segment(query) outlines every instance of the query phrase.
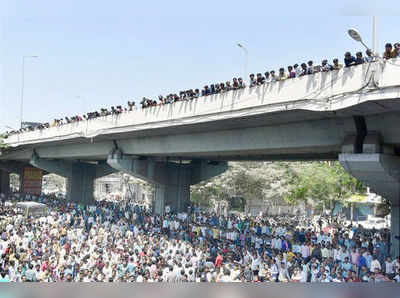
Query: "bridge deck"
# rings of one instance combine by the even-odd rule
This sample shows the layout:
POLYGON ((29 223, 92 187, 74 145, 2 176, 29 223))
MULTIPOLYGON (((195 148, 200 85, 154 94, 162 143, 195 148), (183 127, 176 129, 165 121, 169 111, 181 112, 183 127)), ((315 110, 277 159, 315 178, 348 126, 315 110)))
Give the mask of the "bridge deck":
MULTIPOLYGON (((297 139, 296 134, 288 133, 288 129, 305 129, 302 134, 322 134, 336 127, 344 127, 348 130, 354 131, 353 124, 347 123, 352 115, 376 115, 400 110, 400 105, 396 99, 400 98, 400 61, 391 60, 387 62, 376 62, 324 73, 320 73, 244 89, 199 98, 193 100, 136 110, 118 115, 97 118, 91 120, 68 124, 39 131, 28 132, 11 136, 7 140, 7 144, 14 149, 4 153, 0 159, 26 159, 34 147, 42 150, 50 158, 78 158, 80 154, 72 152, 85 144, 91 145, 92 153, 87 152, 79 157, 90 159, 104 159, 107 150, 111 150, 113 145, 111 140, 121 140, 121 144, 142 149, 138 150, 126 150, 131 154, 182 156, 203 156, 204 148, 184 148, 182 139, 195 135, 207 144, 207 137, 212 137, 217 145, 205 155, 217 157, 222 155, 230 157, 241 155, 249 158, 264 155, 276 154, 276 151, 282 149, 282 155, 291 154, 291 150, 286 150, 290 137, 297 139), (275 141, 269 152, 265 151, 266 147, 253 141, 254 148, 237 146, 233 141, 249 143, 249 138, 235 138, 235 132, 230 133, 232 148, 228 150, 218 145, 219 141, 226 142, 227 131, 245 130, 249 137, 259 138, 263 135, 275 141), (57 148, 63 145, 70 148, 72 153, 63 153, 57 148), (276 130, 286 135, 285 141, 275 136, 276 130), (179 151, 175 146, 169 146, 170 142, 178 142, 181 146, 179 151), (50 154, 50 147, 61 154, 50 154), (379 88, 371 87, 374 81, 379 88)), ((341 143, 336 140, 343 137, 344 130, 339 134, 332 134, 332 142, 320 143, 320 149, 310 150, 314 143, 300 144, 295 151, 301 154, 319 154, 324 153, 335 158, 341 143)))

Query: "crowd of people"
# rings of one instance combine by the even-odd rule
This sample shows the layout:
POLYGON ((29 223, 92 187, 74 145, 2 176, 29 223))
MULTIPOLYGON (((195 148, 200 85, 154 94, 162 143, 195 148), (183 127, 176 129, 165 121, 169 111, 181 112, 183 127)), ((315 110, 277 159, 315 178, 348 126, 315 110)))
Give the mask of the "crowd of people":
MULTIPOLYGON (((343 64, 339 63, 339 58, 334 58, 331 65, 325 58, 321 63, 321 65, 317 65, 311 60, 306 63, 290 65, 286 70, 282 66, 277 73, 273 70, 264 73, 250 74, 249 79, 249 87, 253 87, 262 84, 294 78, 319 72, 325 72, 342 69, 343 64)), ((145 108, 172 103, 179 101, 193 100, 202 96, 206 96, 241 89, 246 87, 246 85, 241 77, 235 78, 230 81, 205 85, 203 89, 191 89, 169 94, 165 96, 161 95, 158 98, 159 101, 144 97, 140 102, 141 108, 145 108)), ((11 135, 24 132, 44 129, 65 124, 89 120, 110 115, 116 115, 137 109, 135 101, 128 101, 127 107, 118 106, 107 109, 103 108, 98 111, 88 113, 81 116, 77 115, 54 120, 52 123, 45 123, 23 127, 18 130, 7 131, 5 135, 11 135)), ((344 56, 344 67, 348 67, 374 61, 378 58, 368 49, 363 57, 363 52, 357 52, 354 57, 350 52, 346 52, 344 56)), ((387 42, 383 56, 384 59, 400 58, 400 43, 391 44, 387 42)))
POLYGON ((356 226, 342 226, 332 220, 312 222, 309 217, 291 216, 265 216, 261 217, 239 216, 219 216, 215 214, 193 210, 187 213, 156 215, 146 208, 129 202, 116 202, 99 201, 87 207, 49 196, 31 196, 16 193, 2 198, 0 209, 0 282, 13 282, 325 282, 400 282, 400 256, 390 256, 390 232, 386 230, 369 230, 356 226), (42 202, 48 206, 49 214, 40 216, 31 216, 27 213, 20 213, 13 203, 26 200, 42 202))

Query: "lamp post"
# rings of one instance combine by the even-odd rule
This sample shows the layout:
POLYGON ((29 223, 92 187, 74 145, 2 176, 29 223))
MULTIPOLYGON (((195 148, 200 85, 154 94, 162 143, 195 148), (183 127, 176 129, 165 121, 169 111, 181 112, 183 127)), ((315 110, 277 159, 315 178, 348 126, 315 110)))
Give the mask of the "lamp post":
POLYGON ((376 16, 374 16, 373 19, 373 45, 372 49, 374 54, 377 55, 376 53, 378 52, 378 39, 377 26, 378 21, 376 16))
POLYGON ((370 50, 368 46, 363 42, 360 34, 356 29, 352 28, 351 27, 348 31, 349 36, 356 41, 360 42, 367 50, 370 50))
POLYGON ((241 43, 237 43, 237 46, 241 48, 244 52, 245 56, 244 69, 244 75, 243 79, 245 80, 245 78, 246 78, 248 74, 247 72, 248 58, 248 52, 247 48, 242 45, 241 43))
POLYGON ((38 58, 38 56, 23 56, 22 59, 22 75, 21 92, 21 97, 20 114, 20 128, 22 128, 23 116, 23 112, 24 94, 24 79, 25 63, 25 59, 28 58, 38 58))

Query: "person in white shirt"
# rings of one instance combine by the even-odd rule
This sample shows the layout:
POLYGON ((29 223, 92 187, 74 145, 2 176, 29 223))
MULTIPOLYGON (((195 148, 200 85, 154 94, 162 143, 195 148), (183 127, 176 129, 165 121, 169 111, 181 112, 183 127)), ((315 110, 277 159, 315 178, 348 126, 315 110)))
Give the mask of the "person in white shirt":
POLYGON ((371 266, 370 271, 374 273, 375 273, 381 270, 381 265, 379 261, 375 255, 374 254, 373 259, 371 263, 371 266))
POLYGON ((272 262, 272 264, 270 268, 271 273, 272 277, 272 281, 278 281, 279 269, 275 259, 273 259, 272 262))
POLYGON ((329 258, 330 254, 329 250, 326 246, 325 244, 322 244, 321 252, 322 258, 327 259, 325 258, 329 258))
POLYGON ((301 254, 303 259, 305 259, 309 257, 310 255, 310 250, 309 246, 304 243, 301 246, 301 254))
POLYGON ((322 276, 321 280, 319 281, 323 283, 327 283, 331 282, 331 280, 329 276, 329 273, 325 272, 322 276))
POLYGON ((309 268, 305 261, 303 259, 302 263, 301 280, 302 283, 304 283, 308 281, 308 278, 309 268))
POLYGON ((343 278, 341 273, 336 274, 338 275, 333 279, 333 282, 335 282, 339 283, 344 282, 343 278))
POLYGON ((300 76, 300 75, 303 71, 299 65, 297 64, 296 63, 293 67, 297 78, 298 77, 300 76))
POLYGON ((286 266, 285 262, 281 262, 279 270, 279 274, 278 279, 280 282, 286 282, 290 281, 290 276, 286 267, 286 266))

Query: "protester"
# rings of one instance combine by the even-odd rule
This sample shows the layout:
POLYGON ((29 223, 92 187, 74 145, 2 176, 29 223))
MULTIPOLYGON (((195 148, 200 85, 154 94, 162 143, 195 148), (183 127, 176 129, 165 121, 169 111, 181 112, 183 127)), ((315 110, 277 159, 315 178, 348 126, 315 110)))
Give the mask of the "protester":
POLYGON ((392 260, 388 251, 390 235, 387 230, 368 230, 361 227, 344 226, 332 218, 327 218, 323 224, 313 223, 308 217, 288 216, 220 216, 193 208, 193 212, 174 214, 169 212, 162 216, 152 213, 148 208, 126 201, 120 202, 98 201, 88 206, 71 203, 62 198, 11 194, 0 207, 0 281, 5 282, 197 282, 205 281, 212 282, 358 282, 399 281, 399 256, 392 260), (19 212, 13 203, 25 200, 35 200, 48 205, 49 215, 34 217, 19 212))

